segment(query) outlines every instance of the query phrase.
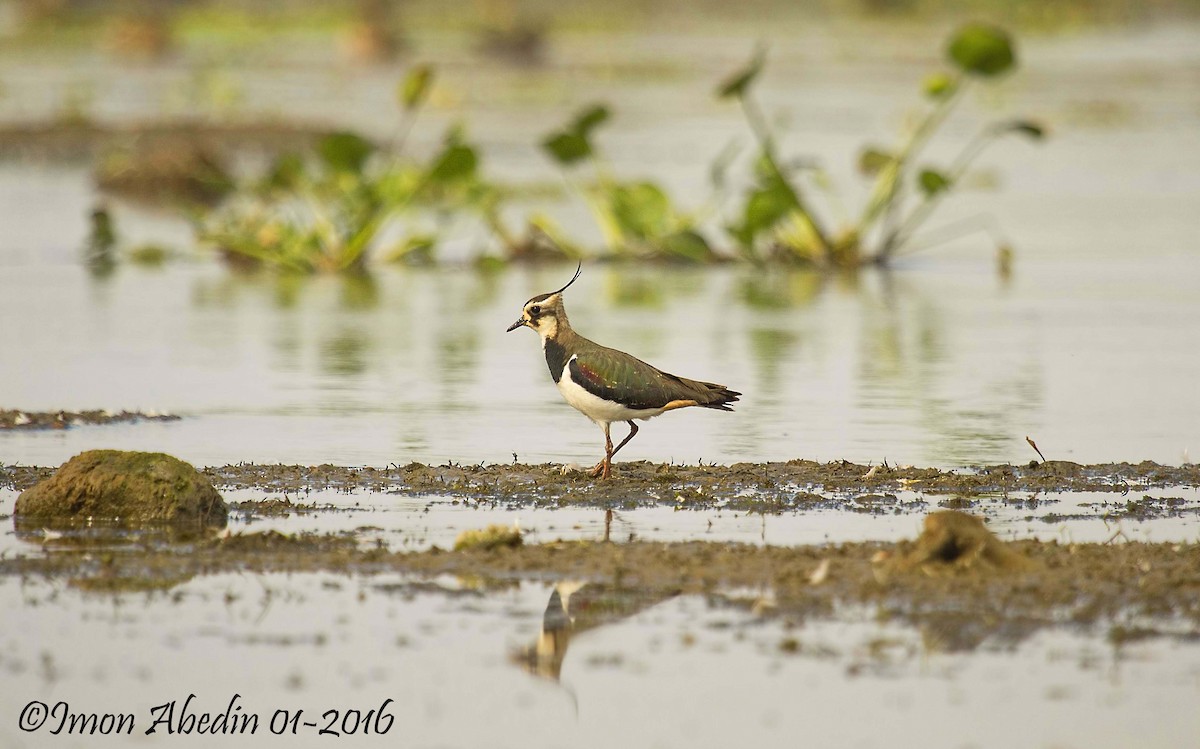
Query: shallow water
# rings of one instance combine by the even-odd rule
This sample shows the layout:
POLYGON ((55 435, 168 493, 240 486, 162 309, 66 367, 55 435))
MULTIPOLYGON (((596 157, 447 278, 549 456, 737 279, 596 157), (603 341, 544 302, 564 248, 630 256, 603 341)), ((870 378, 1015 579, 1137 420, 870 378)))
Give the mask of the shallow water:
MULTIPOLYGON (((1200 91, 1192 84, 1198 28, 1178 25, 1022 41, 1023 71, 959 112, 928 158, 937 161, 999 109, 1033 115, 1051 127, 1046 143, 1003 142, 981 160, 974 188, 946 202, 934 225, 974 218, 999 229, 1018 253, 1012 279, 997 277, 990 241, 977 234, 902 260, 896 272, 841 280, 788 271, 587 268, 566 301, 579 331, 683 375, 723 382, 746 394, 736 414, 678 411, 655 421, 622 453, 632 459, 726 462, 798 457, 948 466, 1030 460, 1027 434, 1052 458, 1089 462, 1151 459, 1176 465, 1200 451, 1199 431, 1200 263, 1194 206, 1200 189, 1200 91)), ((482 277, 460 270, 380 270, 371 281, 237 279, 208 259, 155 271, 123 267, 112 278, 92 279, 78 263, 95 194, 82 167, 9 161, 0 166, 0 408, 156 408, 186 415, 182 423, 0 435, 0 461, 51 464, 94 446, 163 449, 200 465, 244 461, 387 465, 406 462, 595 461, 603 444, 598 430, 563 404, 551 384, 531 332, 501 333, 528 297, 563 284, 568 267, 482 277)), ((573 36, 537 71, 480 64, 469 50, 435 35, 418 52, 446 64, 443 93, 413 137, 435 142, 446 117, 468 117, 497 177, 558 179, 534 148, 535 136, 586 100, 610 99, 619 113, 604 138, 605 154, 618 173, 654 175, 695 206, 706 199, 708 156, 747 134, 736 108, 712 101, 712 82, 743 59, 754 37, 742 26, 677 35, 573 36)), ((853 155, 864 140, 889 141, 938 49, 912 27, 824 27, 790 19, 797 34, 775 44, 761 93, 769 110, 780 112, 789 150, 821 160, 844 189, 854 187, 853 155)), ((223 72, 252 91, 239 110, 310 119, 336 101, 350 123, 387 132, 395 69, 315 65, 293 55, 310 40, 223 72), (305 95, 267 84, 282 73, 312 82, 305 95)), ((187 56, 161 69, 110 68, 90 54, 64 53, 54 60, 7 55, 13 75, 0 106, 9 118, 47 116, 44 87, 76 77, 92 78, 105 121, 180 114, 169 94, 187 72, 187 56)), ((117 227, 127 242, 156 241, 191 250, 188 226, 145 210, 116 205, 117 227)), ((578 202, 546 206, 574 235, 587 236, 592 223, 578 202)), ((475 240, 463 235, 446 248, 450 258, 474 253, 475 240)))
MULTIPOLYGON (((1047 457, 1087 462, 1151 459, 1177 465, 1196 443, 1200 393, 1195 383, 1200 345, 1200 296, 1193 293, 1200 270, 1200 254, 1165 265, 1136 260, 1084 265, 1029 260, 1010 284, 996 280, 988 265, 935 260, 885 276, 866 272, 853 287, 796 272, 587 269, 567 300, 576 328, 597 340, 620 346, 669 371, 725 383, 746 394, 733 415, 694 408, 652 420, 622 454, 627 459, 733 462, 796 458, 945 466, 1026 461, 1035 455, 1023 438, 1032 435, 1047 457), (623 299, 632 287, 649 297, 632 305, 623 299)), ((180 422, 75 428, 61 432, 0 432, 0 461, 52 466, 89 447, 162 450, 199 465, 251 462, 366 464, 463 462, 552 461, 589 463, 602 451, 602 433, 562 402, 548 375, 535 335, 523 330, 503 333, 528 295, 562 284, 563 267, 484 278, 453 271, 380 272, 371 282, 318 279, 291 284, 239 280, 215 265, 183 265, 156 272, 128 268, 99 283, 74 266, 4 266, 5 292, 0 301, 0 372, 6 407, 40 410, 104 408, 169 411, 185 417, 180 422)))
MULTIPOLYGON (((222 575, 189 582, 166 594, 89 597, 37 581, 0 580, 0 596, 20 599, 0 640, 1 693, 6 705, 64 701, 76 712, 132 713, 140 746, 155 706, 196 695, 191 711, 222 713, 236 694, 243 713, 261 716, 256 740, 278 745, 323 746, 331 737, 315 735, 327 710, 385 710, 396 717, 388 735, 342 737, 350 745, 373 745, 388 739, 415 746, 608 746, 631 741, 644 746, 776 745, 784 737, 803 735, 817 742, 870 747, 894 746, 898 735, 913 744, 944 746, 1182 746, 1200 730, 1194 704, 1200 693, 1200 650, 1166 639, 1115 648, 1080 636, 1048 633, 1012 647, 999 643, 969 654, 945 652, 913 630, 871 622, 809 623, 798 628, 763 620, 713 599, 690 596, 637 606, 605 624, 571 636, 557 679, 524 673, 509 657, 537 641, 551 586, 527 582, 504 591, 475 592, 448 578, 443 592, 410 588, 402 578, 309 575, 222 575), (297 738, 272 738, 268 723, 279 709, 303 712, 297 738), (35 647, 19 633, 39 631, 35 647), (852 707, 870 705, 869 720, 852 707)), ((0 728, 6 747, 85 746, 97 739, 17 732, 7 720, 0 728)), ((188 745, 245 746, 245 736, 172 736, 188 745)))

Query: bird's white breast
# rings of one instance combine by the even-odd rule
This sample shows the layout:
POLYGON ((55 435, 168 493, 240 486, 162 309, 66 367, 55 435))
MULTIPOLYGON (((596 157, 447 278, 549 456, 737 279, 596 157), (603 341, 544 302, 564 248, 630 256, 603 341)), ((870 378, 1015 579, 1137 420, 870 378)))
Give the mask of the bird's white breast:
POLYGON ((631 409, 618 403, 607 401, 593 394, 571 379, 570 363, 577 358, 572 356, 565 366, 557 383, 557 387, 567 403, 597 423, 610 423, 637 419, 642 420, 651 418, 665 412, 662 408, 646 409, 631 409))

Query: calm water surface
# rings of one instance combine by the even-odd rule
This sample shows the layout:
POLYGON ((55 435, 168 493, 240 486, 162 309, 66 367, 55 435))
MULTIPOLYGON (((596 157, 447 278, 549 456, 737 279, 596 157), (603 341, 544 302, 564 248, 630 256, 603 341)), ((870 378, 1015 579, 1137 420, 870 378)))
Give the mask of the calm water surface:
MULTIPOLYGON (((1140 259, 1091 264, 1028 259, 1010 282, 998 279, 988 263, 943 256, 889 274, 865 273, 852 280, 785 271, 588 268, 566 299, 574 323, 583 334, 636 354, 669 371, 728 384, 746 394, 733 415, 693 408, 653 420, 623 454, 629 459, 735 462, 803 457, 948 466, 1026 460, 1034 455, 1023 438, 1031 435, 1049 457, 1087 462, 1150 459, 1177 464, 1197 448, 1200 348, 1199 259, 1182 256, 1169 266, 1140 259)), ((184 416, 180 422, 0 434, 0 461, 52 465, 90 447, 163 450, 202 466, 247 461, 386 465, 406 462, 547 461, 587 463, 602 450, 601 432, 562 401, 550 379, 536 337, 527 331, 503 332, 529 296, 562 284, 567 267, 481 277, 465 271, 381 271, 369 280, 242 280, 212 264, 124 270, 100 282, 75 266, 8 265, 0 305, 0 376, 5 406, 37 410, 106 408, 168 411, 184 416)))
POLYGON ((85 597, 43 582, 0 581, 0 595, 23 603, 10 612, 0 644, 0 695, 5 705, 23 706, 30 699, 67 702, 76 711, 133 713, 136 737, 104 738, 19 733, 7 719, 0 727, 6 747, 167 745, 162 736, 141 735, 153 720, 150 708, 195 694, 194 712, 223 712, 236 694, 244 713, 258 713, 263 725, 254 737, 169 736, 168 741, 189 746, 326 746, 331 738, 302 727, 297 737, 269 735, 268 720, 281 708, 316 722, 326 710, 376 710, 388 700, 395 722, 388 734, 337 738, 346 745, 608 747, 618 743, 667 747, 780 745, 780 738, 802 736, 817 743, 871 747, 909 746, 1185 746, 1200 730, 1194 704, 1200 692, 1200 649, 1168 640, 1144 641, 1117 649, 1084 637, 1049 633, 968 653, 939 650, 912 630, 863 620, 787 628, 718 601, 691 596, 636 604, 601 626, 572 635, 556 674, 526 674, 511 658, 537 641, 552 586, 527 582, 505 591, 480 592, 451 578, 440 581, 443 591, 410 589, 403 578, 302 575, 221 575, 185 582, 168 593, 85 597), (40 632, 36 644, 21 633, 40 632))
MULTIPOLYGON (((679 374, 722 382, 746 394, 736 414, 683 410, 656 420, 622 453, 630 459, 725 462, 803 457, 950 466, 1031 459, 1026 434, 1050 457, 1084 462, 1151 459, 1176 465, 1200 453, 1200 220, 1200 88, 1194 85, 1200 30, 1184 25, 1025 40, 1022 72, 958 112, 927 158, 948 159, 982 121, 1003 111, 1036 116, 1053 134, 1043 145, 1005 140, 983 158, 966 191, 945 203, 933 226, 969 219, 995 227, 1018 252, 1011 280, 997 277, 991 241, 975 234, 902 260, 895 272, 846 280, 786 271, 587 268, 566 301, 579 331, 679 374)), ((602 446, 601 432, 560 401, 530 331, 503 332, 527 298, 565 283, 569 267, 481 276, 462 270, 378 270, 370 281, 239 279, 206 258, 153 271, 122 267, 111 279, 91 279, 78 263, 95 192, 83 167, 0 162, 0 408, 167 409, 186 418, 172 424, 0 435, 0 462, 55 464, 88 447, 162 449, 199 464, 251 461, 364 464, 418 461, 595 461, 602 446)), ((747 132, 736 109, 713 101, 711 87, 753 47, 753 30, 739 26, 680 35, 583 36, 555 46, 549 65, 536 71, 479 64, 468 49, 431 37, 418 53, 445 66, 440 95, 414 135, 414 149, 438 140, 443 122, 465 116, 498 178, 556 180, 534 137, 589 100, 612 100, 618 115, 603 137, 604 153, 617 173, 653 175, 693 207, 709 200, 708 160, 747 132)), ((852 163, 863 141, 891 142, 938 50, 923 31, 797 25, 796 36, 775 45, 760 95, 779 121, 788 151, 820 160, 846 195, 847 211, 863 197, 852 163)), ((276 63, 216 69, 247 94, 238 113, 323 119, 332 106, 354 126, 385 133, 394 123, 391 92, 397 69, 341 67, 300 44, 275 49, 276 63)), ((47 58, 0 55, 9 70, 0 118, 49 117, 54 91, 79 78, 94 85, 96 113, 107 121, 211 112, 170 95, 191 73, 184 62, 142 69, 110 67, 83 53, 47 58)), ((126 242, 159 241, 189 251, 193 245, 186 224, 119 204, 116 223, 126 242)), ((596 232, 578 200, 547 207, 577 237, 596 232)), ((465 257, 478 249, 470 235, 450 239, 448 257, 465 257)))

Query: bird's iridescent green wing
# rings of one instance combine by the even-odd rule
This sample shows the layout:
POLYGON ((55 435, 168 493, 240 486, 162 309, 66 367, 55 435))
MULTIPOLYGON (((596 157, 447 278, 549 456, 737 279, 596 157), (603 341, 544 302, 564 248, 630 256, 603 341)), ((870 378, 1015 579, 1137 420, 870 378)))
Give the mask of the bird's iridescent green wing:
POLYGON ((594 345, 575 355, 568 365, 571 379, 592 394, 603 399, 619 403, 633 409, 660 409, 673 401, 696 398, 697 393, 679 378, 663 372, 631 355, 601 346, 594 345))

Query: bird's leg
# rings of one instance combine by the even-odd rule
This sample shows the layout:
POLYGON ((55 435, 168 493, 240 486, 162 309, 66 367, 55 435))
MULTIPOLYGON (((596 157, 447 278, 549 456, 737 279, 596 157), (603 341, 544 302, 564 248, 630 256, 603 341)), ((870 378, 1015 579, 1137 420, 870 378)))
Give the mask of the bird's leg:
POLYGON ((611 448, 611 442, 609 436, 609 430, 605 428, 606 436, 606 458, 593 469, 592 474, 593 477, 600 476, 604 478, 610 477, 611 473, 611 463, 612 457, 636 435, 639 429, 634 422, 631 420, 626 422, 630 427, 630 433, 614 448, 609 453, 609 448, 611 448))
POLYGON ((610 424, 606 422, 602 426, 605 436, 605 458, 592 469, 591 477, 599 477, 603 479, 607 479, 611 477, 611 459, 614 452, 610 434, 610 424))
POLYGON ((638 433, 638 428, 634 421, 630 420, 626 422, 630 427, 631 431, 616 447, 612 452, 613 456, 638 433))

